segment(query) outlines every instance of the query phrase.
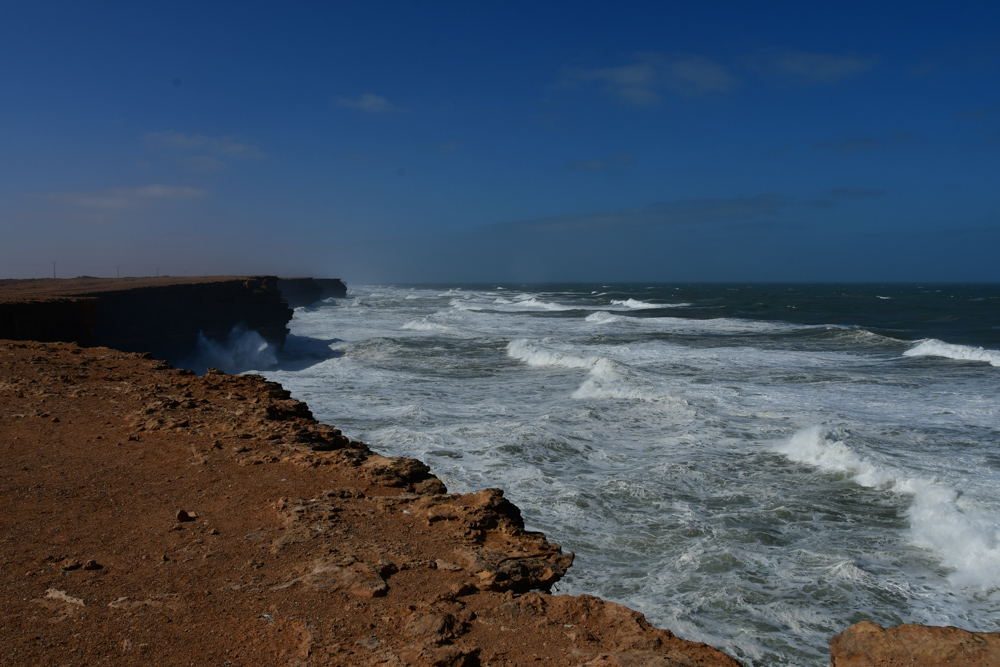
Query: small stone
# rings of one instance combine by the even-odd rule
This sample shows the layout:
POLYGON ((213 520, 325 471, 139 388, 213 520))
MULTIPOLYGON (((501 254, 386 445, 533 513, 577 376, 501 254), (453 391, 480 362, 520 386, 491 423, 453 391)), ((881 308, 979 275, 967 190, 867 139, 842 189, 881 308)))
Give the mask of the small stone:
POLYGON ((185 522, 194 521, 199 517, 196 513, 192 511, 178 510, 176 514, 176 519, 180 522, 185 522))
POLYGON ((73 558, 67 558, 60 563, 61 569, 65 571, 70 571, 78 569, 81 567, 81 563, 77 560, 73 558))
POLYGON ((91 559, 86 561, 83 565, 83 569, 90 571, 102 569, 103 566, 95 560, 91 559))

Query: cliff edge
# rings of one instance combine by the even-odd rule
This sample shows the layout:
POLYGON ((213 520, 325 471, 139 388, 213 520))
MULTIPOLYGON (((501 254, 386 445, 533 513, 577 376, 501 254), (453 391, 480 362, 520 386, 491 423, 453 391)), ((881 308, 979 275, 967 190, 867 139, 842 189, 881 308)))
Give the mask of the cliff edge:
POLYGON ((258 376, 195 375, 141 355, 71 344, 0 341, 0 427, 4 478, 0 533, 0 642, 3 664, 38 664, 403 665, 583 665, 736 666, 740 663, 707 645, 685 641, 652 626, 639 613, 595 597, 550 595, 545 591, 564 574, 573 557, 540 533, 526 531, 518 510, 496 489, 452 495, 421 461, 383 457, 313 419, 307 406, 258 376))
POLYGON ((104 346, 128 352, 148 352, 161 359, 180 360, 190 356, 197 346, 199 332, 212 339, 223 340, 237 324, 253 330, 280 349, 288 332, 286 326, 293 314, 278 288, 278 278, 270 276, 188 278, 136 278, 114 279, 82 278, 63 280, 0 280, 0 339, 73 342, 86 346, 104 346))

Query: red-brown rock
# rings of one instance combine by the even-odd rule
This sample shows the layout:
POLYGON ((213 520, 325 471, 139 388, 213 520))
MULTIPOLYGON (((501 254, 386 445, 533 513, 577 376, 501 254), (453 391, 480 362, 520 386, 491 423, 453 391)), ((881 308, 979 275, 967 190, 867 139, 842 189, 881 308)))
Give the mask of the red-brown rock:
POLYGON ((923 667, 984 667, 1000 665, 1000 633, 976 633, 953 627, 937 627, 907 624, 885 629, 869 620, 851 626, 830 641, 832 667, 912 667, 916 665, 923 667))

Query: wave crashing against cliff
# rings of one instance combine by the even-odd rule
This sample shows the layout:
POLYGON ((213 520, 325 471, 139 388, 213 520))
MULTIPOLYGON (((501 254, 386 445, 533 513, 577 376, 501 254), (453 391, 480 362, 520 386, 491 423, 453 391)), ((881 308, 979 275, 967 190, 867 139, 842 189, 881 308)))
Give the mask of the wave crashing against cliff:
POLYGON ((230 374, 238 374, 252 369, 263 370, 273 368, 278 362, 278 352, 276 346, 270 343, 256 331, 247 329, 243 323, 234 326, 226 338, 222 341, 207 337, 203 332, 199 331, 195 352, 177 365, 203 375, 209 368, 216 368, 230 374))

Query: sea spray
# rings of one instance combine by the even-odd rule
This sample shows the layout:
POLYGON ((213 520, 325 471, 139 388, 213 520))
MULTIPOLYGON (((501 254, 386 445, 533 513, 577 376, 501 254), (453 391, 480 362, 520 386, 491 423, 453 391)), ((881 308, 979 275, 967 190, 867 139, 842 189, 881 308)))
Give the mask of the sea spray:
POLYGON ((218 341, 207 337, 200 331, 195 351, 191 357, 179 365, 203 374, 207 368, 217 368, 231 374, 235 374, 249 370, 261 370, 270 368, 276 365, 278 360, 274 346, 265 340, 258 332, 248 329, 243 325, 235 325, 224 341, 218 341))

